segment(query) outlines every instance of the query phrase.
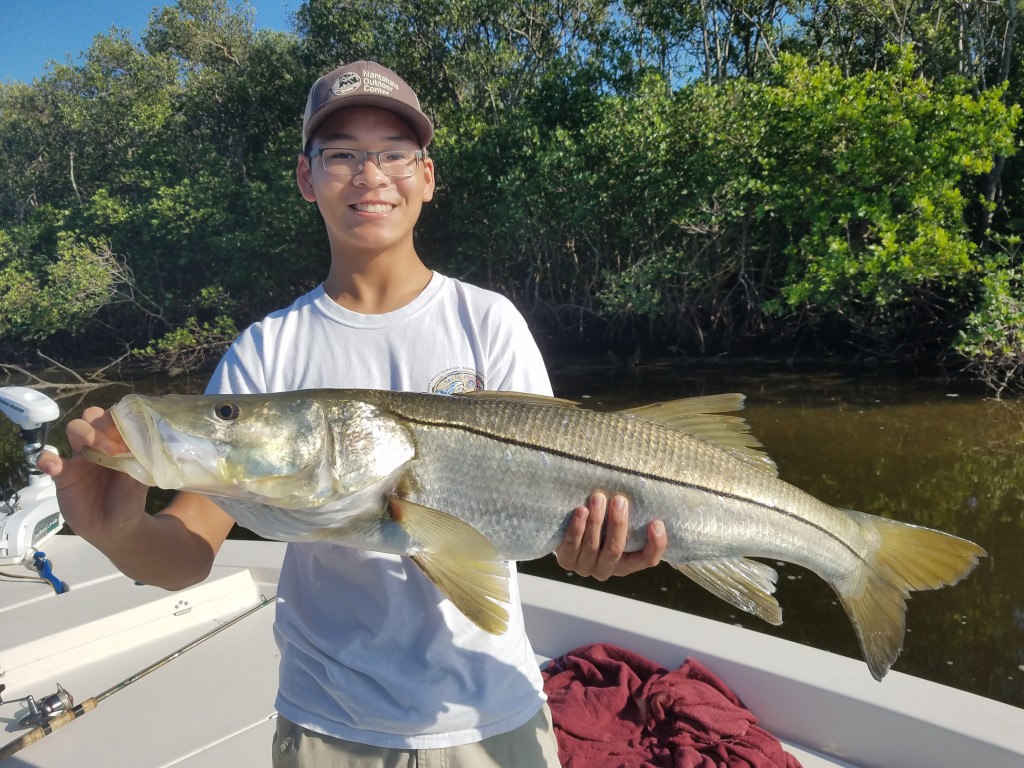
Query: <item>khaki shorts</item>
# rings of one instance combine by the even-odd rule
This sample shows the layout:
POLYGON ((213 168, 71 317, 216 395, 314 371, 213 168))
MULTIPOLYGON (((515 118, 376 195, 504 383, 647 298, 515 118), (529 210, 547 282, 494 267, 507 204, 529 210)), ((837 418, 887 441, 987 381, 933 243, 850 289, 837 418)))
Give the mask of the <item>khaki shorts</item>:
POLYGON ((511 732, 497 735, 476 743, 443 749, 411 750, 375 747, 337 739, 307 730, 278 715, 273 745, 272 768, 558 768, 559 762, 550 711, 546 705, 527 723, 511 732))

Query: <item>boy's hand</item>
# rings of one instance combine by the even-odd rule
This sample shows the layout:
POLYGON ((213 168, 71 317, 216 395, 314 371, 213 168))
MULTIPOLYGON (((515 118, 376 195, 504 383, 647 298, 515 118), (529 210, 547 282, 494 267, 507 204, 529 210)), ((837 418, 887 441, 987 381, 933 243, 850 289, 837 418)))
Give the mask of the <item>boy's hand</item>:
POLYGON ((63 516, 74 532, 94 543, 107 538, 125 535, 145 514, 145 504, 148 488, 125 474, 93 464, 82 457, 81 452, 84 447, 92 447, 104 453, 115 454, 127 449, 108 412, 94 407, 86 410, 81 418, 69 422, 67 430, 72 456, 64 458, 43 450, 37 461, 38 468, 53 478, 57 489, 57 496, 63 516))
POLYGON ((647 528, 647 542, 643 550, 628 553, 624 552, 629 530, 627 499, 620 495, 613 496, 610 502, 603 492, 593 492, 586 506, 577 507, 562 542, 554 552, 560 566, 584 576, 591 576, 603 581, 612 576, 623 576, 659 564, 667 546, 667 538, 662 521, 653 521, 647 528))

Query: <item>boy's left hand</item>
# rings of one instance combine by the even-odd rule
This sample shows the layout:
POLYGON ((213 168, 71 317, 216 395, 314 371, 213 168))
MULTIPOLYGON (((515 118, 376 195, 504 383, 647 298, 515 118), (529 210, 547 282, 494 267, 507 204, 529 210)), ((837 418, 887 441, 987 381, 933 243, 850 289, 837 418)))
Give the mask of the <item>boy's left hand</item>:
POLYGON ((667 546, 667 538, 664 525, 660 520, 651 522, 647 530, 647 542, 643 550, 628 553, 624 552, 629 529, 627 499, 619 494, 609 500, 603 492, 593 492, 586 506, 577 507, 562 542, 554 552, 560 566, 584 576, 591 576, 603 582, 611 576, 623 576, 659 564, 667 546))

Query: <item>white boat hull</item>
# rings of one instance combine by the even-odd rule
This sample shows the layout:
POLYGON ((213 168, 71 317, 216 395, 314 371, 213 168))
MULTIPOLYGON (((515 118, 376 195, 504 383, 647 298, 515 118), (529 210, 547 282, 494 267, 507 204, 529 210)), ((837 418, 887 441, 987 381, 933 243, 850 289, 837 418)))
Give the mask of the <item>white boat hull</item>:
MULTIPOLYGON (((806 767, 851 766, 886 768, 933 768, 944 765, 977 765, 989 768, 1018 768, 1024 764, 1024 710, 895 672, 877 684, 860 662, 740 628, 592 590, 524 575, 520 577, 528 631, 541 661, 593 642, 621 645, 673 669, 692 655, 719 676, 806 767)), ((38 699, 62 685, 80 702, 108 689, 274 594, 285 546, 277 543, 228 541, 208 581, 177 594, 137 585, 117 573, 103 556, 75 536, 59 536, 46 547, 56 574, 71 586, 71 592, 57 597, 47 585, 0 581, 0 682, 6 685, 0 710, 0 747, 25 733, 16 723, 29 710, 10 700, 30 694, 38 699)), ((107 698, 93 710, 17 753, 5 766, 59 768, 95 764, 111 768, 169 767, 198 768, 267 764, 273 727, 278 655, 272 633, 273 607, 268 606, 107 698)))

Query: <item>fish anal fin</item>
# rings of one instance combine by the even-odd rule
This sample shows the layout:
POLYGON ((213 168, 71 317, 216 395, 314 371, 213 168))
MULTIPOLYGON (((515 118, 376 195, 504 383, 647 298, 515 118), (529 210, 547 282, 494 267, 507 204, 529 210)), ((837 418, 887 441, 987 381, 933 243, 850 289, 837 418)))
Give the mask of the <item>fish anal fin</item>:
POLYGON ((742 557, 737 557, 672 565, 679 571, 707 590, 739 609, 752 614, 773 625, 782 624, 782 610, 773 595, 777 578, 777 572, 768 565, 742 557))
POLYGON ((713 444, 725 450, 749 466, 774 475, 779 474, 774 462, 762 449, 762 444, 750 432, 748 423, 741 417, 722 414, 743 409, 745 396, 738 393, 721 394, 686 398, 646 405, 628 409, 622 412, 650 421, 655 422, 713 444))
POLYGON ((389 500, 389 513, 392 521, 403 528, 419 546, 411 559, 451 602, 476 625, 486 632, 497 635, 507 631, 509 612, 504 606, 510 603, 510 572, 507 562, 500 560, 496 549, 488 539, 467 523, 455 517, 393 495, 389 500))
POLYGON ((883 678, 901 651, 906 627, 906 603, 911 591, 932 590, 955 584, 968 575, 987 552, 977 544, 936 530, 912 525, 850 510, 844 510, 871 532, 878 543, 873 555, 868 556, 866 566, 858 571, 857 577, 842 583, 832 585, 853 625, 869 670, 877 681, 883 678))

